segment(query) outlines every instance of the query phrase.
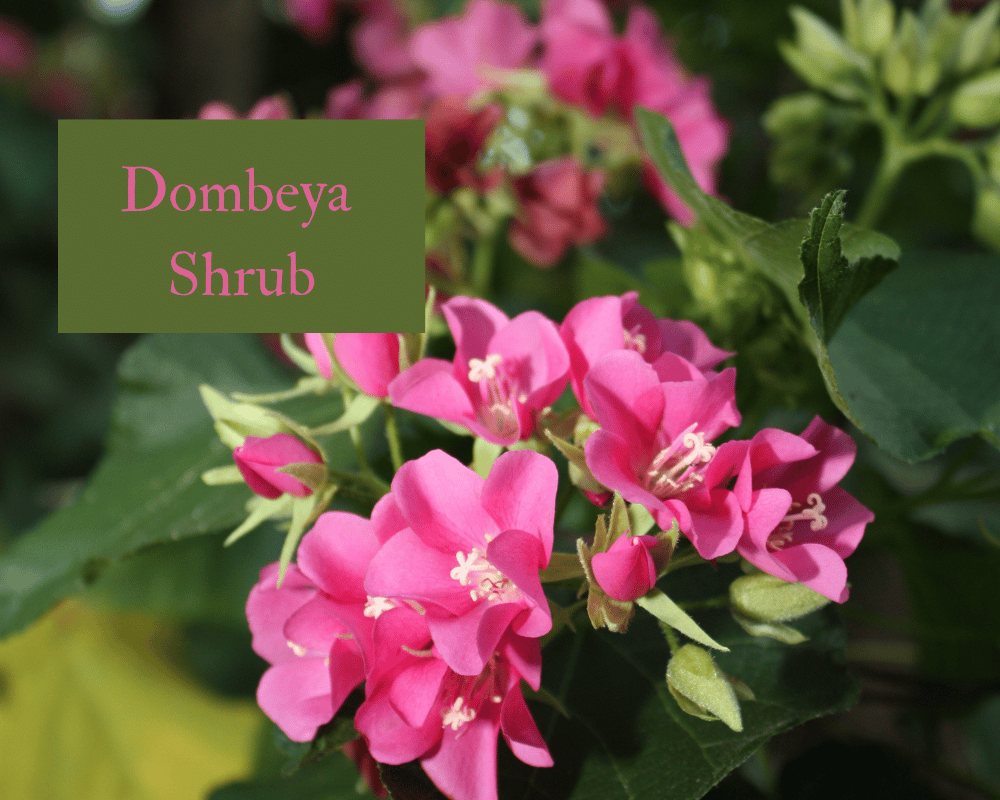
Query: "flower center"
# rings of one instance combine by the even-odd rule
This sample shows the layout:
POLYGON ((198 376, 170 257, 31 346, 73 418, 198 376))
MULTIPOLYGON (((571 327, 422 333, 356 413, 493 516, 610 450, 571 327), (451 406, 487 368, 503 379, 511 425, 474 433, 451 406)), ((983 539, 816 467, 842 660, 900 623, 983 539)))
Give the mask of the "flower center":
POLYGON ((804 508, 801 503, 793 502, 790 507, 790 513, 785 516, 775 531, 768 536, 767 546, 772 552, 780 550, 791 543, 794 537, 793 531, 795 523, 801 521, 808 521, 810 530, 817 531, 825 529, 828 524, 828 519, 824 514, 826 507, 819 493, 810 493, 807 498, 808 507, 804 508))
POLYGON ((703 433, 695 431, 698 423, 693 423, 669 445, 659 452, 649 466, 645 475, 645 487, 658 498, 664 499, 681 495, 704 481, 703 470, 716 452, 716 447, 705 442, 703 433))
POLYGON ((397 607, 395 602, 384 597, 377 597, 367 596, 367 600, 363 613, 365 617, 376 619, 384 612, 397 607))
POLYGON ((485 599, 491 603, 516 601, 522 596, 520 590, 485 558, 485 552, 476 546, 468 555, 460 551, 456 553, 458 565, 450 570, 450 577, 464 586, 471 586, 470 595, 473 601, 485 599))
POLYGON ((630 329, 623 330, 624 342, 625 349, 636 351, 641 354, 645 354, 647 346, 645 335, 639 332, 641 326, 637 325, 630 329))
POLYGON ((457 731, 465 724, 474 720, 485 702, 500 704, 504 698, 500 695, 497 657, 495 653, 486 664, 482 672, 476 676, 464 676, 450 671, 444 682, 441 697, 441 705, 442 727, 457 731))
MULTIPOLYGON (((502 355, 495 353, 487 355, 485 360, 474 358, 470 359, 468 377, 471 382, 478 385, 482 402, 478 410, 479 419, 488 429, 501 438, 508 439, 518 437, 520 431, 513 403, 516 392, 505 374, 496 370, 502 364, 502 355)), ((523 403, 527 398, 522 395, 518 400, 523 403)))

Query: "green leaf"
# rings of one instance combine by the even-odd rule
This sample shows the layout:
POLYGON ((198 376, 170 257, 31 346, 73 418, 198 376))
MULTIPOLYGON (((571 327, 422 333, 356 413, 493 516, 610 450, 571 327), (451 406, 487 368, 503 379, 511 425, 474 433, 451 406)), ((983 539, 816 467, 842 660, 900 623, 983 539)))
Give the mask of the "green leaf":
POLYGON ((840 236, 843 220, 845 190, 828 193, 819 206, 811 212, 808 231, 801 245, 800 256, 806 274, 799 286, 799 297, 809 312, 812 325, 823 342, 828 342, 839 326, 848 310, 881 281, 883 277, 898 266, 898 252, 895 259, 877 253, 857 258, 851 263, 843 253, 840 236))
POLYGON ((1000 269, 995 256, 947 253, 921 253, 905 258, 901 269, 888 277, 847 315, 836 338, 829 345, 828 364, 821 363, 828 385, 835 384, 841 398, 833 398, 857 426, 881 446, 906 461, 919 461, 942 451, 951 442, 977 433, 1000 447, 1000 333, 1000 269))
POLYGON ((334 753, 316 762, 306 764, 289 777, 272 777, 230 784, 217 789, 208 796, 208 800, 295 800, 363 800, 374 796, 368 791, 358 791, 361 786, 358 772, 348 757, 341 753, 334 753))
MULTIPOLYGON (((94 581, 108 564, 149 545, 233 528, 243 519, 250 494, 245 486, 205 486, 201 473, 231 461, 230 451, 216 439, 210 416, 202 404, 197 386, 206 382, 227 391, 252 388, 272 391, 290 382, 256 337, 233 335, 152 335, 141 340, 124 356, 119 368, 120 395, 115 407, 107 452, 76 504, 47 518, 0 555, 0 637, 22 628, 63 597, 77 592, 94 581)), ((303 398, 288 405, 290 415, 323 418, 329 411, 330 398, 303 398)), ((329 452, 334 460, 347 460, 346 448, 329 452)))
MULTIPOLYGON (((636 113, 646 146, 661 175, 704 223, 746 266, 773 281, 803 324, 803 339, 816 357, 832 400, 855 425, 887 452, 911 462, 931 457, 955 440, 978 434, 1000 447, 1000 350, 994 345, 1000 338, 1000 267, 995 256, 960 253, 912 253, 902 260, 902 268, 891 273, 846 312, 839 299, 823 310, 824 327, 841 322, 828 348, 800 297, 799 286, 806 275, 800 256, 800 246, 810 229, 806 220, 789 220, 772 225, 735 211, 700 190, 688 171, 671 125, 665 117, 640 109, 636 113)), ((898 245, 884 235, 845 223, 839 229, 840 246, 849 271, 834 270, 829 277, 846 292, 843 305, 875 283, 899 255, 898 245)), ((816 293, 807 282, 805 293, 815 301, 816 293)), ((824 279, 818 278, 818 294, 823 295, 824 279)))
MULTIPOLYGON (((546 646, 543 682, 572 715, 569 721, 537 704, 532 709, 556 763, 551 769, 532 770, 502 751, 500 762, 500 796, 524 800, 570 798, 577 800, 628 800, 669 796, 671 800, 693 800, 703 795, 773 735, 819 715, 845 709, 854 703, 859 689, 843 668, 844 635, 831 608, 803 620, 802 627, 811 640, 793 648, 745 634, 723 611, 706 614, 706 626, 731 652, 712 654, 722 671, 750 686, 757 699, 743 704, 743 733, 734 733, 721 723, 694 719, 679 708, 664 682, 670 652, 653 616, 637 613, 626 635, 588 629, 575 636, 562 635, 546 646)), ((702 585, 718 580, 707 567, 691 571, 702 585)))

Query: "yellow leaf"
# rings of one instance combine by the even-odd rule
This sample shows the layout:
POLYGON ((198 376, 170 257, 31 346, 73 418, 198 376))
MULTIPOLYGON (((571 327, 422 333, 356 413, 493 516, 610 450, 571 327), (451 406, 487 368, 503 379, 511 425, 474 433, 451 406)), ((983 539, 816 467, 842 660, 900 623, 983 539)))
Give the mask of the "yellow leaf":
POLYGON ((163 657, 164 643, 170 642, 170 630, 151 618, 100 613, 77 604, 65 604, 27 631, 0 644, 0 778, 3 796, 12 800, 199 800, 216 785, 249 775, 254 744, 262 723, 260 712, 252 702, 220 700, 182 677, 163 657))

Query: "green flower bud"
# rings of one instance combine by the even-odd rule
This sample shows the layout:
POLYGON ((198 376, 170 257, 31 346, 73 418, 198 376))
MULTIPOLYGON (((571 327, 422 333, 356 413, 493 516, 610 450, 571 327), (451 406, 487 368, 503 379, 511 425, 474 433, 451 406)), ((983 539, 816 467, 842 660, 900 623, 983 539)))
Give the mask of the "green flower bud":
POLYGON ((717 666, 708 651, 696 645, 687 644, 677 650, 668 663, 666 677, 668 689, 682 710, 691 715, 708 720, 721 720, 734 731, 742 732, 742 718, 736 692, 730 680, 717 666))
POLYGON ((730 585, 729 594, 731 608, 739 615, 758 622, 785 622, 799 618, 815 611, 829 603, 829 599, 800 583, 790 583, 778 577, 763 573, 755 573, 738 578, 730 585))
POLYGON ((891 0, 860 0, 858 10, 860 41, 859 48, 862 52, 872 56, 879 56, 886 50, 892 40, 893 31, 895 26, 895 8, 891 0))
POLYGON ((994 189, 983 189, 976 197, 972 226, 973 233, 985 244, 995 250, 1000 252, 1000 190, 994 189))
POLYGON ((987 127, 1000 123, 1000 67, 984 73, 964 83, 957 89, 952 97, 950 108, 951 115, 956 122, 971 127, 987 127))
POLYGON ((866 58, 855 50, 831 27, 819 17, 803 8, 796 6, 789 9, 797 30, 795 45, 787 42, 779 42, 779 49, 792 68, 807 82, 844 100, 863 100, 868 94, 867 79, 871 72, 871 64, 866 58))
POLYGON ((957 49, 955 69, 959 74, 966 74, 989 64, 996 58, 995 46, 997 39, 997 26, 1000 19, 1000 2, 994 0, 982 9, 964 28, 957 49))
POLYGON ((941 65, 930 58, 926 34, 917 17, 909 10, 904 10, 899 27, 884 57, 882 67, 882 79, 888 89, 894 94, 900 97, 929 94, 937 84, 941 76, 941 65))

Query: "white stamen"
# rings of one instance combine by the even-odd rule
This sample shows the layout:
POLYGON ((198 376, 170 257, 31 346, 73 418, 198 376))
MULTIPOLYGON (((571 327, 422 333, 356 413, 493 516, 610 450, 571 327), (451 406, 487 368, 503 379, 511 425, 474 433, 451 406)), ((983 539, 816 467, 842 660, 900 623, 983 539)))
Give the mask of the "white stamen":
POLYGON ((645 335, 638 332, 640 327, 637 325, 630 330, 623 330, 624 344, 626 349, 632 350, 645 355, 647 345, 645 335))
POLYGON ((717 450, 714 446, 705 442, 703 433, 695 431, 698 423, 693 423, 668 446, 659 452, 650 465, 646 473, 646 488, 653 494, 662 499, 679 495, 689 490, 705 480, 699 468, 711 460, 717 450), (679 455, 684 450, 688 451, 686 455, 679 455))
POLYGON ((791 503, 790 511, 798 511, 786 515, 777 529, 767 537, 767 548, 772 551, 779 551, 792 542, 794 537, 793 530, 795 522, 808 521, 810 529, 815 532, 825 529, 828 525, 828 519, 824 514, 826 508, 819 493, 810 493, 807 498, 808 507, 800 511, 802 504, 795 502, 791 503))
POLYGON ((447 709, 442 709, 443 727, 451 727, 452 731, 457 731, 462 725, 475 719, 476 713, 474 710, 464 706, 465 697, 457 697, 451 707, 447 709))
POLYGON ((376 619, 384 612, 397 607, 395 602, 384 597, 377 597, 367 596, 366 604, 363 613, 365 617, 376 619))
POLYGON ((496 368, 502 361, 502 356, 499 354, 488 354, 485 360, 474 358, 470 359, 469 364, 469 380, 474 383, 478 383, 485 379, 492 380, 496 378, 496 368))
POLYGON ((289 640, 287 644, 289 647, 297 657, 303 657, 307 655, 308 649, 304 647, 293 642, 289 640))
POLYGON ((462 586, 466 586, 471 582, 470 573, 475 572, 481 572, 491 569, 489 563, 485 560, 484 555, 479 548, 474 548, 467 557, 461 550, 455 554, 459 565, 450 571, 450 577, 455 580, 459 581, 462 586))

